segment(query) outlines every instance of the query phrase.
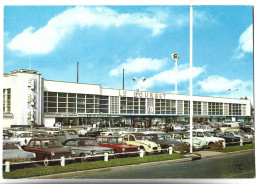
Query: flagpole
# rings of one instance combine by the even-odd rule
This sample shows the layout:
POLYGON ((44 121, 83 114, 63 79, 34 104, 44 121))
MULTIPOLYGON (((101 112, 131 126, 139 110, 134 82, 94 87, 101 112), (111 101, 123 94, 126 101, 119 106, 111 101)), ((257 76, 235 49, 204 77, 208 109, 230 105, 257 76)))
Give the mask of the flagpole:
POLYGON ((192 86, 192 80, 193 78, 192 73, 193 57, 193 7, 191 4, 190 9, 190 153, 194 152, 193 151, 192 146, 193 141, 192 139, 193 119, 193 106, 192 91, 193 87, 192 86))

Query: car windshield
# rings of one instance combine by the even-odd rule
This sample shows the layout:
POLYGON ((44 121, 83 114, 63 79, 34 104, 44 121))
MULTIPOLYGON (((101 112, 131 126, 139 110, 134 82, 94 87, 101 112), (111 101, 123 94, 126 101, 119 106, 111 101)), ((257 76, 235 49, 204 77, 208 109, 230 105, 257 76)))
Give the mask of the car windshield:
POLYGON ((3 143, 3 150, 18 150, 19 148, 17 144, 13 143, 3 143))
POLYGON ((97 144, 96 140, 81 140, 77 142, 77 146, 97 146, 97 144))
POLYGON ((211 137, 213 135, 209 132, 204 132, 204 135, 207 137, 211 137))
POLYGON ((55 139, 56 140, 43 140, 42 142, 42 146, 43 148, 58 147, 62 147, 62 145, 60 141, 55 139))
POLYGON ((148 140, 146 136, 142 135, 138 135, 140 136, 136 136, 136 140, 148 140))
POLYGON ((120 137, 112 137, 109 139, 109 143, 112 144, 120 144, 125 143, 124 139, 123 139, 120 137))

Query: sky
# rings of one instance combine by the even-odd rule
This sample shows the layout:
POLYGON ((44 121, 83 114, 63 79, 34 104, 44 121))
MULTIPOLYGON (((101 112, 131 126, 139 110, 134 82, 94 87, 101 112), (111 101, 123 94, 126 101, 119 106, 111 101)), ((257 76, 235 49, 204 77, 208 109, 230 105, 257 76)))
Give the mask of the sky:
MULTIPOLYGON (((77 78, 77 62, 79 62, 79 83, 97 84, 107 88, 122 89, 122 70, 125 69, 125 89, 132 90, 140 89, 145 91, 175 93, 175 81, 176 75, 178 80, 178 94, 184 94, 189 95, 190 77, 189 61, 190 47, 190 6, 163 5, 157 6, 153 5, 143 6, 92 6, 4 6, 4 58, 3 73, 19 69, 30 69, 39 71, 43 78, 49 80, 76 82, 77 78), (175 72, 175 63, 171 56, 172 52, 179 54, 177 76, 175 72), (138 78, 134 83, 133 77, 138 78), (142 77, 147 78, 143 83, 142 77)), ((193 95, 237 98, 246 97, 253 100, 253 6, 193 6, 193 95)))

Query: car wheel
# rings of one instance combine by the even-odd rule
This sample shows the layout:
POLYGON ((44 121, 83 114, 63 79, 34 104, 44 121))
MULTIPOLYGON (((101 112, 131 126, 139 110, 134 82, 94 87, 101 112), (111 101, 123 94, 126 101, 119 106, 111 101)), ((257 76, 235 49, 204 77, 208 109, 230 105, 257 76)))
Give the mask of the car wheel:
POLYGON ((82 154, 79 156, 84 158, 80 158, 81 163, 82 162, 86 162, 87 161, 86 156, 86 154, 82 153, 84 154, 82 154))
POLYGON ((87 137, 87 133, 86 132, 85 137, 87 137))
POLYGON ((47 156, 44 157, 44 162, 43 162, 45 166, 49 166, 50 164, 50 162, 47 156))

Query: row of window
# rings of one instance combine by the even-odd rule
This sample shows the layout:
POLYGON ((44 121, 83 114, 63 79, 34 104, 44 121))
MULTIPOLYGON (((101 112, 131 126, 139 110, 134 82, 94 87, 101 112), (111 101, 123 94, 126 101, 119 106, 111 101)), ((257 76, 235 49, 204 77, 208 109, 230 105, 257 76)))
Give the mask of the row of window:
POLYGON ((11 90, 10 88, 8 89, 3 89, 3 112, 6 113, 10 113, 11 111, 11 90))
MULTIPOLYGON (((94 113, 133 114, 179 114, 188 115, 190 112, 190 108, 189 101, 172 100, 162 99, 155 99, 155 101, 150 101, 145 98, 127 97, 110 97, 110 101, 108 96, 95 95, 83 94, 63 93, 49 92, 44 92, 44 106, 45 112, 56 113, 94 113)), ((214 102, 205 102, 193 101, 193 114, 196 115, 246 115, 246 105, 236 104, 226 104, 214 102)))

